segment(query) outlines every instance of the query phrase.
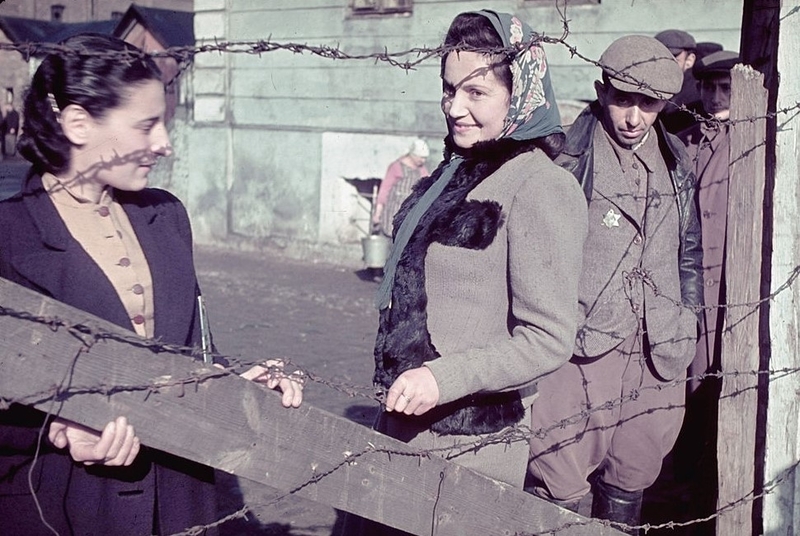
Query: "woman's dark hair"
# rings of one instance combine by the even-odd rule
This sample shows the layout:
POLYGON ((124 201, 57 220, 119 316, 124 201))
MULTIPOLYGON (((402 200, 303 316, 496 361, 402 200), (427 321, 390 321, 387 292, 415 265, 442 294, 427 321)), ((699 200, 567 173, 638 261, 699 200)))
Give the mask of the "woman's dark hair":
MULTIPOLYGON (((501 50, 505 47, 503 41, 488 18, 480 14, 467 12, 457 15, 450 25, 444 41, 444 46, 485 51, 501 50)), ((534 144, 545 152, 551 159, 555 159, 562 151, 565 144, 566 135, 562 133, 555 133, 533 140, 534 144)), ((514 58, 505 54, 499 54, 497 62, 492 65, 494 72, 511 93, 513 90, 513 77, 510 66, 514 58)), ((442 78, 447 55, 442 57, 441 68, 442 78)))
POLYGON ((67 39, 60 43, 64 50, 48 55, 42 62, 33 77, 24 99, 23 108, 25 127, 18 144, 19 153, 32 163, 37 171, 60 172, 68 167, 72 144, 63 133, 59 120, 61 111, 71 104, 82 106, 94 119, 102 119, 108 111, 124 104, 127 89, 134 85, 152 80, 161 81, 161 73, 151 56, 146 55, 138 48, 117 38, 98 34, 82 34, 67 39))
MULTIPOLYGON (((443 45, 447 47, 453 47, 483 51, 502 50, 504 46, 501 36, 497 33, 489 19, 477 13, 461 13, 455 17, 448 30, 443 45)), ((512 88, 512 74, 510 68, 512 58, 502 55, 497 62, 492 65, 494 71, 510 92, 512 88)), ((442 57, 441 70, 443 75, 447 55, 442 57)))

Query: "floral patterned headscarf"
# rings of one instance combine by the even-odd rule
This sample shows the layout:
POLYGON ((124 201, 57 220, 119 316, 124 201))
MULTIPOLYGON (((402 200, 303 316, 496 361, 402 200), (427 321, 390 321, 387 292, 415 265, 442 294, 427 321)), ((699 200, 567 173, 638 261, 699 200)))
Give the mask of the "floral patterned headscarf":
POLYGON ((505 13, 499 13, 489 10, 481 10, 476 13, 489 19, 497 33, 502 39, 505 48, 515 48, 517 52, 510 65, 512 76, 511 102, 504 128, 499 137, 526 140, 543 137, 555 133, 563 132, 559 113, 550 79, 545 53, 538 39, 539 35, 534 32, 531 27, 515 16, 505 13))

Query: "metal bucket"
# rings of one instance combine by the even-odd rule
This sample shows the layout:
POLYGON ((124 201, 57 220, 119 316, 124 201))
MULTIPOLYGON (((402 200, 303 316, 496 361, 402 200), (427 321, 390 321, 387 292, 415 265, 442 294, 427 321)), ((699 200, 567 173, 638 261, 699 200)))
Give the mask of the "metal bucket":
POLYGON ((366 267, 371 268, 383 268, 388 257, 391 245, 390 239, 382 235, 368 235, 362 239, 363 257, 366 267))

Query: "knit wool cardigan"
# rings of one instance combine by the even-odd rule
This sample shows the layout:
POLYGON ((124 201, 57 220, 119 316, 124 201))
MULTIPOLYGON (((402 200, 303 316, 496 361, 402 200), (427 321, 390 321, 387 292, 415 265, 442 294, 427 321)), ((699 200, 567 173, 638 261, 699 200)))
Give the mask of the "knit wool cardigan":
MULTIPOLYGON (((557 166, 531 142, 502 139, 477 144, 461 164, 451 182, 420 221, 398 263, 390 308, 381 311, 375 353, 375 384, 387 390, 403 371, 425 365, 434 373, 440 393, 439 405, 424 415, 407 417, 441 435, 492 433, 519 422, 525 415, 519 391, 560 366, 570 358, 579 319, 577 294, 586 228, 586 201, 574 177, 557 166)), ((396 230, 413 205, 441 174, 441 166, 430 177, 422 179, 395 217, 396 230)))

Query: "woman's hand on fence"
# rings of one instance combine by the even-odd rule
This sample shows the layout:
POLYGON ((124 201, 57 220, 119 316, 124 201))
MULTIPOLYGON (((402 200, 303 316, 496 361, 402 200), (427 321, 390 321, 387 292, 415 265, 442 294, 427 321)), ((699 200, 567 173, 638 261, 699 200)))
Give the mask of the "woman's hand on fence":
POLYGON ((422 415, 436 406, 440 395, 438 385, 432 372, 427 367, 423 366, 405 371, 395 381, 389 389, 385 403, 386 411, 394 411, 401 412, 407 415, 422 415))
POLYGON ((267 360, 262 364, 254 366, 245 372, 241 374, 241 377, 265 385, 270 389, 279 389, 282 393, 282 403, 284 407, 300 407, 303 397, 303 389, 307 379, 302 370, 297 370, 290 374, 284 373, 284 362, 277 359, 267 360))
POLYGON ((56 418, 50 425, 48 437, 52 444, 59 448, 67 448, 73 460, 89 465, 99 464, 109 466, 127 466, 133 463, 140 450, 140 440, 136 436, 133 426, 128 423, 126 417, 119 417, 114 421, 109 422, 101 433, 68 420, 56 418))

